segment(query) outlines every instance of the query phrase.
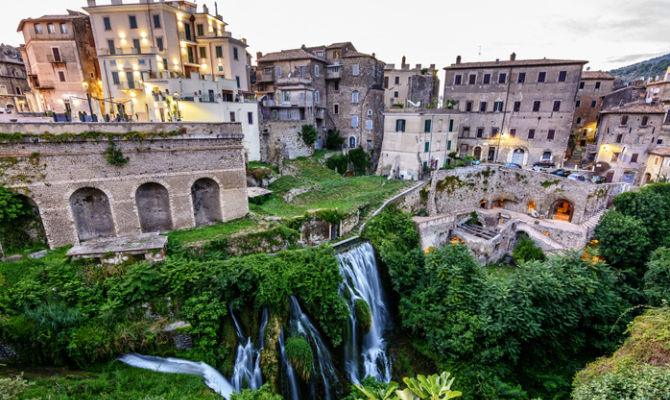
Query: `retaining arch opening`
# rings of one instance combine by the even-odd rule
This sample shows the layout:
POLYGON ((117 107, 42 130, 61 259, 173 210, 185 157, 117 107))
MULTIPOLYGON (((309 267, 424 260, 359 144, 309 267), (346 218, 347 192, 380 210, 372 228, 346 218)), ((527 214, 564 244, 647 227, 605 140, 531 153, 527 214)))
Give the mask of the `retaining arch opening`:
POLYGON ((173 224, 171 214, 170 202, 168 190, 161 184, 153 182, 142 184, 137 190, 135 195, 142 233, 155 232, 165 232, 173 229, 173 224))
POLYGON ((191 192, 195 222, 196 226, 203 226, 208 224, 222 221, 222 217, 220 195, 220 188, 217 182, 209 178, 202 178, 193 183, 191 188, 191 192))
POLYGON ((96 238, 115 236, 115 232, 109 199, 105 193, 98 189, 89 187, 79 189, 72 194, 69 201, 77 232, 80 241, 84 241, 96 238))

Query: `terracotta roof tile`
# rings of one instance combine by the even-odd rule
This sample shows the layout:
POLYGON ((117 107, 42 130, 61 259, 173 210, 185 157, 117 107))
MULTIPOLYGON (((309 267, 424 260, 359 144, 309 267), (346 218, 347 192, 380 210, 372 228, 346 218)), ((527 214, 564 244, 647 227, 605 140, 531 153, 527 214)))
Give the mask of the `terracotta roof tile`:
POLYGON ((546 59, 531 59, 529 60, 513 60, 515 61, 507 60, 495 61, 477 62, 473 62, 454 64, 444 68, 445 70, 452 69, 464 69, 487 68, 513 67, 530 66, 558 65, 579 64, 585 64, 589 61, 579 60, 546 59))
POLYGON ((283 50, 278 52, 269 53, 264 55, 256 61, 259 62, 267 62, 284 61, 291 60, 308 59, 312 59, 326 63, 328 63, 326 59, 319 57, 312 53, 304 49, 300 48, 300 49, 283 50))
POLYGON ((616 78, 615 77, 603 71, 583 71, 582 75, 582 79, 590 79, 609 80, 613 80, 616 78))
POLYGON ((622 106, 615 107, 601 111, 602 114, 621 114, 625 113, 632 114, 664 114, 665 112, 662 106, 656 104, 652 105, 648 104, 633 103, 622 106))
POLYGON ((669 157, 670 155, 670 147, 666 146, 667 147, 659 147, 650 151, 651 154, 657 155, 665 157, 669 157))

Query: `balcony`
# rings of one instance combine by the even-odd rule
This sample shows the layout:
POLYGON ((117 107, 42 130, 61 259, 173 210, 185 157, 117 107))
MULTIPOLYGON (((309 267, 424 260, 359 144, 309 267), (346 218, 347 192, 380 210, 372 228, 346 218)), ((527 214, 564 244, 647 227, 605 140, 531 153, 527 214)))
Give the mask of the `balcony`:
POLYGON ((273 82, 274 80, 274 74, 272 73, 268 74, 257 72, 257 82, 260 83, 264 83, 273 82))
POLYGON ((132 47, 125 48, 113 48, 115 49, 106 48, 98 49, 98 56, 110 56, 141 55, 155 55, 159 53, 157 47, 142 47, 138 48, 132 47))
POLYGON ((212 95, 212 96, 205 94, 207 95, 202 95, 198 97, 200 103, 218 103, 216 96, 217 95, 212 95))
POLYGON ((296 85, 311 85, 313 81, 312 77, 308 75, 304 76, 300 76, 280 77, 275 80, 277 86, 296 85))
POLYGON ((47 61, 55 65, 64 65, 67 63, 63 58, 63 57, 59 55, 57 58, 54 54, 47 54, 47 61))
POLYGON ((120 90, 142 90, 144 87, 142 83, 138 82, 122 82, 119 84, 115 86, 120 90))
POLYGON ((269 99, 265 99, 262 103, 262 107, 279 107, 283 108, 302 107, 306 107, 314 105, 312 104, 308 104, 307 100, 301 99, 286 101, 278 101, 269 99))
POLYGON ((341 79, 342 69, 341 65, 336 65, 338 66, 328 66, 327 69, 326 79, 341 79))

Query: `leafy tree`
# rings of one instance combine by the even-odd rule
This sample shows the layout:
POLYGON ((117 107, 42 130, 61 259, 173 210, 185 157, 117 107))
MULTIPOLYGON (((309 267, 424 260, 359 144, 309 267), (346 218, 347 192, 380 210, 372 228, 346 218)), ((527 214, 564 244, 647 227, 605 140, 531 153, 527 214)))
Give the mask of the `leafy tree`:
POLYGON ((330 169, 334 170, 341 174, 346 173, 348 168, 349 163, 349 159, 348 155, 336 155, 331 157, 326 160, 326 166, 330 169))
POLYGON ((368 154, 360 147, 349 151, 348 155, 349 159, 353 165, 354 171, 356 175, 365 175, 367 170, 370 166, 370 158, 368 154))
POLYGON ((599 242, 600 245, 599 250, 601 255, 613 266, 619 269, 630 271, 638 274, 641 279, 643 272, 644 264, 651 245, 648 231, 643 222, 636 218, 631 216, 625 215, 618 211, 609 211, 604 214, 595 230, 595 237, 599 242))
POLYGON ((304 143, 308 146, 312 146, 316 141, 318 135, 316 129, 311 125, 303 125, 301 129, 301 136, 303 140, 304 143))
POLYGON ((663 301, 670 303, 670 248, 662 247, 657 249, 653 252, 647 265, 647 271, 644 276, 644 292, 650 304, 657 306, 662 305, 663 301))
POLYGON ((23 206, 23 202, 18 198, 14 192, 0 184, 0 227, 1 227, 26 214, 26 211, 23 206))
POLYGON ((327 131, 326 142, 326 148, 329 150, 340 150, 345 141, 345 139, 340 136, 340 131, 336 129, 331 129, 327 131))
POLYGON ((529 261, 544 261, 546 258, 545 254, 539 246, 537 246, 535 242, 525 234, 523 234, 520 239, 519 243, 514 247, 513 254, 514 260, 518 263, 529 261))
POLYGON ((670 237, 670 194, 658 191, 662 190, 664 185, 658 185, 651 189, 651 190, 644 188, 637 192, 628 192, 618 195, 613 201, 616 210, 623 214, 640 220, 647 230, 651 248, 655 248, 662 244, 666 238, 670 237))

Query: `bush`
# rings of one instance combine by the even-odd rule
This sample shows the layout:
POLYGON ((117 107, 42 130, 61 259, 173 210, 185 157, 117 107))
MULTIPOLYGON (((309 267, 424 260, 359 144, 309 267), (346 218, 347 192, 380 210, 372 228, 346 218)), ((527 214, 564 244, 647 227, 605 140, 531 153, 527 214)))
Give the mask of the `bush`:
POLYGON ((308 146, 312 146, 315 142, 317 138, 318 135, 316 129, 311 125, 303 125, 301 131, 301 136, 303 140, 304 143, 308 146))
POLYGON ((326 161, 326 165, 329 169, 334 170, 341 174, 347 173, 349 162, 349 157, 346 155, 336 155, 331 157, 326 161))
POLYGON ((285 354, 291 365, 304 382, 309 382, 313 366, 313 354, 310 346, 306 339, 302 337, 291 337, 286 340, 285 347, 285 354))
POLYGON ((124 157, 121 149, 116 146, 115 142, 111 139, 109 139, 109 143, 104 153, 106 161, 111 165, 117 166, 119 167, 123 166, 129 162, 129 157, 124 157))
POLYGON ((12 400, 16 399, 29 388, 34 384, 27 382, 23 377, 23 373, 13 378, 7 377, 0 377, 0 400, 12 400))
POLYGON ((650 304, 656 306, 662 305, 664 301, 670 304, 670 248, 662 247, 657 249, 653 252, 647 265, 647 271, 644 276, 644 292, 650 304))
POLYGON ((361 330, 365 335, 370 331, 372 323, 371 311, 369 305, 365 300, 361 299, 357 299, 355 302, 355 311, 357 320, 361 326, 361 330))
POLYGON ((609 372, 576 387, 572 396, 572 400, 602 400, 617 399, 640 400, 670 400, 670 369, 658 367, 647 366, 639 368, 624 368, 618 371, 609 372))
POLYGON ((0 227, 4 226, 18 218, 24 215, 26 211, 20 198, 13 192, 0 184, 0 227))
POLYGON ((340 136, 340 131, 336 129, 328 130, 326 140, 326 148, 329 150, 340 150, 345 141, 345 139, 340 136))
POLYGON ((264 384, 259 390, 253 391, 248 389, 244 389, 241 393, 233 393, 230 400, 283 400, 282 396, 277 394, 272 393, 271 389, 269 384, 264 384))
POLYGON ((353 165, 354 171, 356 175, 365 175, 367 170, 370 166, 370 159, 368 154, 360 147, 349 151, 348 156, 350 161, 353 165))
POLYGON ((544 261, 546 257, 541 248, 530 238, 526 234, 522 234, 519 243, 515 247, 513 251, 513 256, 516 263, 519 264, 528 261, 544 261))

